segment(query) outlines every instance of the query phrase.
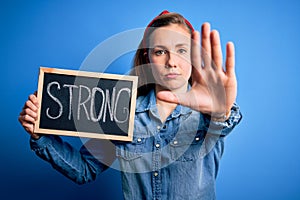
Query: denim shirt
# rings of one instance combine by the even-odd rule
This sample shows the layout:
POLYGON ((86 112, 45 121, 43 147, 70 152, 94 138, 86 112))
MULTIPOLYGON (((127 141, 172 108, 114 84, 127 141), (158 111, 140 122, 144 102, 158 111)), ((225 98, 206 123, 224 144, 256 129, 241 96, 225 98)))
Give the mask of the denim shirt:
POLYGON ((77 183, 82 184, 96 179, 96 176, 112 165, 116 157, 119 162, 119 168, 121 172, 123 193, 125 200, 158 200, 162 199, 183 200, 211 200, 216 199, 215 182, 219 166, 219 162, 224 150, 224 136, 228 135, 231 131, 241 120, 241 114, 239 108, 236 104, 232 107, 230 116, 228 120, 224 122, 213 122, 206 116, 187 107, 178 105, 164 123, 161 122, 156 105, 155 91, 151 91, 147 96, 142 96, 137 99, 137 103, 135 115, 133 142, 112 141, 95 139, 90 140, 78 151, 69 144, 62 141, 60 137, 51 135, 43 136, 38 140, 30 140, 31 148, 38 156, 47 161, 57 170, 77 183))

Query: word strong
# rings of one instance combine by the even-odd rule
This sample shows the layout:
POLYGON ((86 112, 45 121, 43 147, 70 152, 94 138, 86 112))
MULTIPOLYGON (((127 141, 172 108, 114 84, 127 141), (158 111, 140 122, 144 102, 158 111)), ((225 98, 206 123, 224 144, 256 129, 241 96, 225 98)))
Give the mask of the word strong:
POLYGON ((131 141, 132 139, 137 81, 137 77, 95 73, 67 70, 63 70, 48 68, 40 68, 38 99, 41 106, 39 109, 39 118, 35 127, 35 132, 63 135, 108 139, 131 141))
MULTIPOLYGON (((104 123, 106 120, 106 115, 108 114, 110 120, 119 123, 124 123, 128 121, 129 115, 129 105, 122 107, 119 106, 120 97, 130 97, 130 92, 131 92, 129 88, 122 88, 116 93, 116 87, 113 87, 112 94, 110 96, 110 91, 107 89, 105 89, 105 93, 102 88, 97 87, 93 87, 92 90, 88 87, 84 85, 74 85, 64 84, 62 88, 67 88, 69 93, 68 114, 68 120, 71 120, 72 112, 77 111, 77 120, 80 120, 81 110, 82 108, 88 121, 91 120, 94 122, 98 122, 102 119, 104 123), (124 115, 121 120, 117 115, 117 110, 123 110, 124 115), (77 101, 72 99, 74 99, 74 89, 78 89, 77 101), (95 102, 97 94, 99 94, 102 101, 95 102), (86 97, 84 97, 83 93, 87 93, 86 97), (98 102, 99 106, 96 105, 98 102), (98 115, 97 112, 97 107, 98 109, 98 115)), ((57 115, 53 116, 49 113, 50 107, 46 108, 46 116, 51 119, 57 119, 61 117, 65 109, 62 104, 58 97, 51 93, 51 88, 53 91, 53 87, 58 90, 61 90, 61 87, 58 81, 53 81, 47 85, 47 94, 58 104, 57 115)))

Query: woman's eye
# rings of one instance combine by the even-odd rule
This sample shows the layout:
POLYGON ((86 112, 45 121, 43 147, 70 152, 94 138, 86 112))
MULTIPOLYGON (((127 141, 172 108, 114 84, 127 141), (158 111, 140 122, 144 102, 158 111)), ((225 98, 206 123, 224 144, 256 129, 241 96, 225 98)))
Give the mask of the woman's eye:
POLYGON ((165 54, 166 54, 166 50, 157 50, 153 52, 156 54, 154 55, 159 56, 165 54))
POLYGON ((187 50, 185 49, 179 49, 178 52, 179 54, 183 54, 187 53, 187 50))

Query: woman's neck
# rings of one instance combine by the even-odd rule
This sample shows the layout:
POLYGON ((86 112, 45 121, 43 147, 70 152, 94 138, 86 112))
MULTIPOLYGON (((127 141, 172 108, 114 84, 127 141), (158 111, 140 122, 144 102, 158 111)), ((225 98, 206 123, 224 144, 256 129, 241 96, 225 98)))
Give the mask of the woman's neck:
POLYGON ((165 102, 166 101, 162 101, 158 99, 156 99, 156 103, 158 111, 161 121, 162 122, 164 123, 169 115, 172 113, 175 108, 176 108, 177 104, 165 102))
MULTIPOLYGON (((172 113, 175 108, 176 108, 177 104, 174 103, 170 103, 165 101, 159 100, 161 99, 156 98, 156 103, 158 111, 161 121, 161 122, 165 122, 168 116, 172 113)), ((160 86, 156 85, 155 90, 156 96, 159 91, 162 91, 166 89, 162 89, 160 86)))

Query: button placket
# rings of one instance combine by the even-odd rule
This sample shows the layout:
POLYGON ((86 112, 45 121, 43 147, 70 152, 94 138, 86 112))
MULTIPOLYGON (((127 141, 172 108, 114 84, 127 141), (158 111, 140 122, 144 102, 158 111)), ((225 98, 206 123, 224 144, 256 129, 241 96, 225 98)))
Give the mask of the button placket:
POLYGON ((153 153, 153 187, 155 191, 155 198, 161 199, 160 198, 161 194, 161 179, 160 175, 161 165, 161 141, 160 134, 157 134, 153 142, 154 146, 153 153))

